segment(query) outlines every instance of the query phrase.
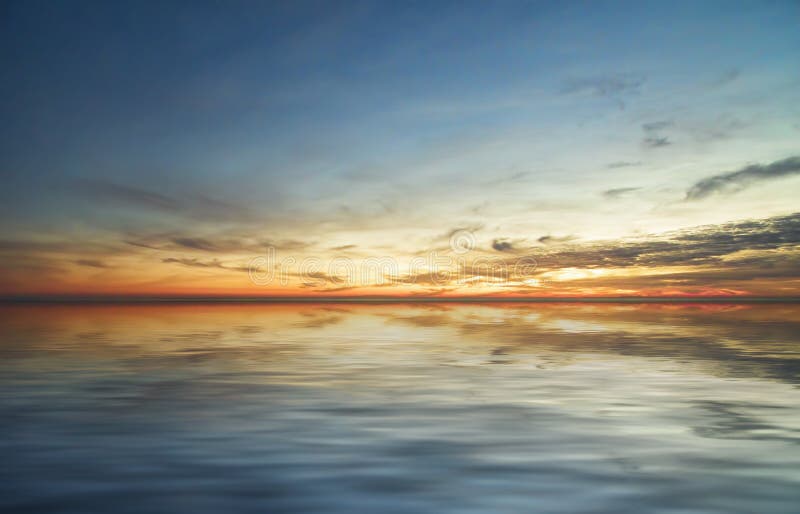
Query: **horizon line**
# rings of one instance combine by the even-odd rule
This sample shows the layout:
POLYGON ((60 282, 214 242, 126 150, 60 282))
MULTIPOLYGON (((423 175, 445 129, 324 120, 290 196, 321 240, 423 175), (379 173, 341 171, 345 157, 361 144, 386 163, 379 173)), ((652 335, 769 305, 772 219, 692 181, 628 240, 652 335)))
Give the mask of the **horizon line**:
POLYGON ((0 303, 11 304, 51 303, 87 304, 198 303, 268 303, 272 304, 289 303, 478 303, 800 303, 800 296, 703 295, 679 296, 545 296, 531 297, 509 296, 437 296, 429 295, 409 296, 373 295, 351 296, 246 296, 224 295, 8 295, 0 297, 0 303))

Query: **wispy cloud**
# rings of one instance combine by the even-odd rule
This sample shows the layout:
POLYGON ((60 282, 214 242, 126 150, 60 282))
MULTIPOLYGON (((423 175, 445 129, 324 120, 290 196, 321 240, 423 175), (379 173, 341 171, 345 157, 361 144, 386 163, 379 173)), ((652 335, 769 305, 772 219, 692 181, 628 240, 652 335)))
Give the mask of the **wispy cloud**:
POLYGON ((715 87, 721 87, 731 83, 739 79, 741 75, 741 70, 734 68, 726 71, 720 74, 719 77, 714 80, 711 85, 715 87))
POLYGON ((82 195, 90 198, 94 201, 140 209, 145 211, 154 209, 163 213, 170 213, 194 219, 221 221, 250 221, 254 220, 254 215, 246 206, 223 201, 204 194, 192 193, 185 193, 175 196, 138 187, 99 179, 78 178, 71 182, 72 189, 82 195))
POLYGON ((214 251, 219 251, 220 247, 208 240, 201 238, 177 237, 170 240, 177 245, 190 249, 213 252, 214 251))
POLYGON ((660 131, 673 125, 672 121, 665 120, 661 121, 657 121, 642 124, 642 128, 645 132, 650 133, 660 131))
POLYGON ((20 239, 0 239, 0 253, 11 253, 23 255, 42 254, 47 254, 62 255, 66 254, 87 255, 108 255, 118 253, 120 250, 119 246, 113 243, 79 240, 65 236, 58 239, 42 240, 20 239))
POLYGON ((481 186, 496 186, 500 185, 513 184, 523 182, 529 178, 532 172, 524 171, 520 172, 516 172, 512 174, 483 182, 481 186))
POLYGON ((671 145, 672 143, 667 136, 663 135, 662 131, 673 126, 673 122, 666 120, 651 122, 642 124, 642 126, 645 136, 642 142, 646 146, 652 148, 657 148, 671 145))
POLYGON ((102 261, 94 259, 79 259, 73 262, 78 265, 81 266, 97 268, 108 268, 108 266, 102 261))
POLYGON ((342 284, 346 281, 343 278, 325 273, 320 271, 308 272, 297 276, 311 280, 305 283, 305 285, 313 287, 318 287, 322 284, 326 283, 335 284, 342 284))
POLYGON ((621 168, 638 166, 642 164, 641 161, 617 161, 615 162, 609 163, 606 167, 610 169, 616 169, 621 168))
POLYGON ((453 228, 449 230, 437 239, 444 239, 448 240, 460 233, 464 232, 473 233, 483 229, 484 225, 482 224, 472 224, 453 228))
POLYGON ((165 195, 136 187, 114 183, 107 181, 95 179, 76 179, 73 185, 85 194, 99 200, 104 200, 140 207, 153 208, 164 211, 178 211, 179 205, 175 199, 165 195))
POLYGON ((575 239, 575 237, 570 235, 562 236, 545 235, 538 238, 537 241, 542 244, 546 244, 546 245, 563 243, 571 241, 575 239))
POLYGON ((764 165, 756 164, 747 166, 738 170, 708 177, 697 182, 687 190, 685 199, 689 201, 700 200, 715 194, 731 194, 742 190, 756 183, 788 176, 800 174, 800 156, 794 156, 764 165))
POLYGON ((647 137, 643 139, 643 144, 648 147, 652 148, 656 148, 668 146, 673 143, 667 137, 647 137))
POLYGON ((626 195, 633 192, 640 190, 642 188, 636 187, 623 187, 621 188, 617 188, 609 189, 603 192, 602 195, 607 198, 612 199, 616 199, 626 195))
POLYGON ((216 268, 226 270, 235 271, 248 272, 249 268, 245 266, 228 266, 216 259, 205 261, 194 258, 164 258, 161 262, 179 264, 186 267, 207 268, 216 268))
POLYGON ((150 235, 135 235, 124 241, 128 245, 147 249, 171 251, 178 250, 187 250, 218 253, 232 253, 243 252, 260 254, 268 248, 285 251, 301 251, 311 247, 314 243, 292 239, 267 239, 254 235, 243 234, 221 237, 212 235, 203 237, 179 234, 173 232, 150 235))
POLYGON ((631 74, 616 74, 600 76, 567 79, 562 88, 562 93, 571 94, 588 95, 598 97, 604 97, 612 99, 618 106, 621 110, 625 108, 625 98, 631 95, 635 95, 639 93, 646 80, 643 75, 631 74))

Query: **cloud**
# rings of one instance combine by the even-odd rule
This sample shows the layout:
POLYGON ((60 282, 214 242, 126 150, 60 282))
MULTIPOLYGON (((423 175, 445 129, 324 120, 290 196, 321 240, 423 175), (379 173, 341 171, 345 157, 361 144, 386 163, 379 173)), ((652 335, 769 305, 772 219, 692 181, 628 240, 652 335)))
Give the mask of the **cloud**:
POLYGON ((205 239, 201 238, 178 237, 170 239, 172 242, 179 246, 191 249, 213 252, 219 250, 219 247, 213 243, 205 239))
POLYGON ((348 244, 346 245, 332 247, 331 250, 336 251, 342 251, 351 250, 357 248, 357 245, 352 244, 348 244))
POLYGON ((308 273, 299 274, 300 277, 307 279, 312 279, 317 281, 321 281, 333 284, 342 284, 346 281, 343 278, 322 272, 306 272, 308 273))
POLYGON ((749 123, 729 114, 723 114, 714 118, 693 126, 688 127, 690 134, 700 143, 705 143, 728 139, 737 132, 748 126, 749 123))
POLYGON ((229 203, 200 193, 185 193, 176 197, 138 187, 122 184, 100 179, 92 179, 80 178, 72 181, 71 186, 81 194, 88 197, 97 202, 106 202, 116 205, 125 205, 146 210, 154 209, 166 213, 171 213, 194 219, 221 221, 252 221, 256 217, 248 208, 242 205, 229 203))
POLYGON ((110 255, 118 253, 121 249, 118 245, 111 243, 106 243, 95 241, 78 240, 74 238, 65 237, 64 239, 50 240, 8 239, 0 240, 0 253, 9 253, 29 255, 36 254, 55 254, 59 256, 66 254, 74 254, 79 258, 88 255, 110 255))
POLYGON ((562 93, 568 94, 587 95, 598 97, 605 97, 613 99, 618 105, 620 109, 625 109, 625 104, 623 98, 630 95, 634 95, 639 93, 646 80, 645 76, 634 74, 618 74, 612 75, 567 79, 562 88, 562 93))
POLYGON ((701 180, 690 187, 687 191, 685 200, 690 201, 699 200, 715 194, 731 194, 742 190, 755 183, 793 175, 800 174, 800 156, 793 156, 765 165, 750 165, 735 171, 712 176, 701 180))
POLYGON ((718 78, 713 81, 711 85, 715 87, 721 87, 731 83, 737 80, 741 75, 741 70, 734 68, 723 72, 718 78))
POLYGON ((285 251, 299 251, 312 247, 314 243, 290 239, 275 240, 265 239, 244 233, 225 237, 208 236, 200 237, 170 233, 134 236, 124 241, 128 245, 155 250, 194 250, 206 252, 227 253, 247 252, 260 254, 270 248, 285 251))
POLYGON ((274 248, 277 250, 292 251, 305 250, 314 245, 314 243, 298 240, 284 239, 282 240, 267 240, 261 241, 258 245, 260 249, 268 248, 274 248))
POLYGON ((565 266, 579 268, 607 268, 685 266, 712 266, 719 271, 735 269, 737 265, 733 258, 739 251, 762 252, 781 250, 780 254, 770 256, 780 261, 792 255, 795 246, 800 244, 800 212, 791 215, 771 218, 697 227, 690 229, 648 236, 631 240, 598 241, 534 255, 544 268, 557 269, 565 266))
POLYGON ((664 147, 672 144, 667 137, 650 137, 643 139, 643 145, 653 148, 664 147))
POLYGON ((206 268, 215 268, 233 271, 249 272, 251 270, 246 266, 227 266, 216 259, 209 261, 204 261, 194 258, 165 258, 161 260, 164 263, 174 263, 189 267, 206 268))
POLYGON ((621 188, 617 188, 609 189, 603 192, 602 195, 607 198, 612 199, 616 199, 626 195, 633 192, 640 190, 642 188, 636 187, 623 187, 621 188))
POLYGON ((606 167, 610 169, 614 169, 628 167, 638 166, 642 164, 641 161, 630 162, 628 161, 617 161, 615 162, 609 163, 606 167))
POLYGON ((560 237, 549 235, 538 237, 537 241, 542 244, 547 244, 545 245, 562 243, 571 241, 575 239, 575 237, 570 235, 560 237))
POLYGON ((653 148, 663 147, 672 144, 668 137, 662 134, 663 130, 673 126, 673 122, 668 120, 664 120, 645 123, 642 126, 645 136, 643 140, 643 144, 648 147, 653 148))
POLYGON ((648 133, 657 132, 670 127, 673 125, 673 121, 663 121, 659 121, 642 124, 642 129, 648 133))
POLYGON ((161 262, 168 263, 175 263, 180 264, 185 266, 196 267, 222 267, 222 263, 216 260, 203 262, 195 258, 164 258, 161 262))
POLYGON ((105 200, 117 202, 129 205, 149 208, 153 208, 164 211, 177 211, 179 207, 178 203, 174 199, 162 194, 131 186, 123 185, 96 179, 76 179, 73 184, 79 188, 86 194, 93 197, 98 200, 105 200))
POLYGON ((491 180, 485 181, 482 185, 486 187, 502 185, 523 182, 532 174, 528 171, 520 171, 522 172, 517 172, 510 175, 491 180))
POLYGON ((474 224, 465 226, 453 228, 436 239, 441 239, 450 240, 454 236, 460 233, 464 232, 473 233, 483 229, 484 225, 482 224, 474 224))
POLYGON ((449 270, 440 270, 433 272, 428 272, 412 273, 408 275, 396 277, 389 277, 390 281, 395 283, 417 285, 434 286, 438 287, 450 285, 458 274, 449 270))
POLYGON ((512 242, 504 240, 496 239, 492 241, 492 248, 497 251, 504 252, 513 251, 514 249, 512 242))
POLYGON ((255 217, 251 210, 245 206, 227 202, 201 194, 193 194, 182 199, 182 205, 187 214, 198 219, 208 219, 218 221, 252 221, 255 217))
POLYGON ((300 287, 305 288, 320 288, 314 291, 321 292, 342 291, 350 289, 356 289, 362 286, 354 284, 349 281, 355 277, 348 275, 339 276, 326 273, 322 271, 304 271, 300 272, 287 273, 287 276, 298 277, 301 281, 300 287), (328 285, 338 286, 336 288, 327 288, 328 285))
POLYGON ((103 262, 99 260, 93 259, 79 259, 73 262, 78 265, 81 266, 97 268, 108 268, 108 266, 103 262))
POLYGON ((146 243, 134 241, 126 240, 125 239, 124 243, 132 246, 150 249, 154 250, 158 250, 161 249, 157 247, 146 243))
MULTIPOLYGON (((529 279, 537 279, 536 291, 542 291, 542 284, 551 291, 558 291, 559 283, 563 283, 563 292, 583 290, 601 291, 613 295, 623 291, 678 291, 677 287, 712 294, 731 294, 742 290, 743 284, 756 284, 765 280, 778 281, 798 278, 797 267, 800 262, 800 212, 786 216, 695 227, 688 229, 627 239, 567 243, 575 240, 574 236, 543 235, 536 240, 541 246, 523 249, 508 239, 494 239, 492 248, 502 254, 487 260, 483 257, 461 265, 456 269, 427 270, 401 275, 386 275, 371 287, 389 287, 404 284, 422 287, 451 288, 491 283, 507 292, 527 293, 524 289, 529 279), (562 278, 564 268, 576 269, 574 276, 562 278)), ((316 272, 292 274, 300 279, 304 286, 321 292, 342 291, 359 287, 348 283, 346 278, 316 272)), ((230 269, 217 260, 205 261, 194 259, 166 259, 188 266, 230 269)))

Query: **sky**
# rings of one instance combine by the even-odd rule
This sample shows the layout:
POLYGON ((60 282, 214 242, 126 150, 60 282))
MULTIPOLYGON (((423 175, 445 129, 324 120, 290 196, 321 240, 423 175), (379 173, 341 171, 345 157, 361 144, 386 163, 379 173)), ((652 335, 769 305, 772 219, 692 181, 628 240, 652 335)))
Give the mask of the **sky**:
POLYGON ((561 296, 800 295, 800 4, 793 2, 63 2, 8 2, 0 6, 0 295, 234 295, 561 296))

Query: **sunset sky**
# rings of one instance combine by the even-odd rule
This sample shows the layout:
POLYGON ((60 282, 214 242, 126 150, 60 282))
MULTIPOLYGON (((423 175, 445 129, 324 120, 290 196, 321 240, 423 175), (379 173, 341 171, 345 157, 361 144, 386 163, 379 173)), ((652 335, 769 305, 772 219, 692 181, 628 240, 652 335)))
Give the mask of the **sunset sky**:
POLYGON ((551 296, 800 295, 800 3, 796 2, 258 2, 133 3, 3 2, 0 6, 0 295, 454 295, 551 296))

